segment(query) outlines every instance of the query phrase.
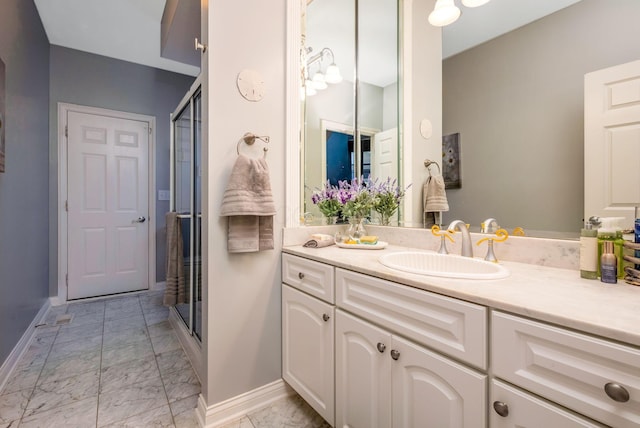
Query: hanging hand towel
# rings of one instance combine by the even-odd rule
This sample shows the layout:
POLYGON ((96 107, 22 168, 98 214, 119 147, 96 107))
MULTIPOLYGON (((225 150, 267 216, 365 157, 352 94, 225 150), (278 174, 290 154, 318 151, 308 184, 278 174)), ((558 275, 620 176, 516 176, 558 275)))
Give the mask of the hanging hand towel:
POLYGON ((232 169, 230 178, 224 194, 220 215, 229 217, 228 239, 227 246, 229 252, 252 252, 270 249, 274 249, 273 234, 273 217, 276 211, 271 190, 268 166, 265 159, 252 159, 243 155, 239 155, 232 169))
POLYGON ((167 212, 166 217, 166 286, 163 301, 164 306, 174 306, 181 303, 187 303, 187 289, 186 285, 183 252, 183 240, 181 230, 181 221, 176 212, 167 212))
POLYGON ((423 187, 423 202, 424 212, 436 212, 449 211, 449 207, 445 190, 445 184, 442 175, 431 175, 427 180, 423 187))

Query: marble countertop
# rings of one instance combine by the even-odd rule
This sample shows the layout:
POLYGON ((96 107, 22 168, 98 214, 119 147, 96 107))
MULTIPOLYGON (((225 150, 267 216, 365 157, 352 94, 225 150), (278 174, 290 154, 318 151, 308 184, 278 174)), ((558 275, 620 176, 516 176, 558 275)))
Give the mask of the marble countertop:
POLYGON ((333 246, 316 249, 294 245, 283 247, 283 252, 326 263, 339 267, 493 308, 555 324, 632 345, 640 348, 640 287, 632 286, 620 280, 615 285, 605 284, 597 280, 581 279, 577 270, 548 267, 539 265, 505 261, 499 262, 510 270, 511 275, 505 279, 490 280, 452 279, 407 273, 383 266, 377 259, 384 254, 415 249, 392 244, 381 250, 344 249, 333 246))

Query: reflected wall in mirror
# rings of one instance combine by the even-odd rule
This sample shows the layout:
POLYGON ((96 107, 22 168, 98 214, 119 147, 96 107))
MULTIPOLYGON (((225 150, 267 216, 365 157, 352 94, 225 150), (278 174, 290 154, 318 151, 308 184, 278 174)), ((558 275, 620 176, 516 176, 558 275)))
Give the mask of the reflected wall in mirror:
MULTIPOLYGON (((441 73, 416 71, 416 63, 441 58, 441 52, 427 44, 437 35, 427 26, 420 26, 434 5, 416 0, 408 9, 414 18, 402 30, 414 46, 403 51, 401 91, 403 108, 399 157, 405 183, 413 185, 407 197, 413 200, 413 209, 405 210, 402 225, 420 227, 420 191, 427 172, 423 166, 424 158, 439 160, 441 134, 461 133, 462 188, 447 190, 450 210, 443 215, 444 224, 459 218, 478 230, 480 221, 494 216, 504 228, 523 227, 528 236, 566 237, 576 236, 582 224, 584 195, 583 158, 583 79, 585 73, 638 59, 640 2, 636 0, 581 0, 558 11, 444 60, 441 73), (434 138, 430 141, 421 138, 417 128, 422 118, 433 122, 434 138), (441 112, 435 109, 419 110, 434 99, 441 112), (415 58, 422 54, 432 58, 415 58), (407 72, 414 74, 407 79, 407 72)), ((324 108, 335 114, 333 121, 355 126, 352 83, 343 88, 342 97, 351 100, 351 104, 335 103, 324 94, 308 103, 303 130, 305 137, 304 186, 310 190, 322 184, 321 148, 313 142, 319 133, 320 121, 324 108)), ((493 0, 480 8, 464 9, 462 19, 443 30, 444 52, 454 27, 494 8, 515 3, 510 0, 493 0)), ((334 15, 322 15, 308 30, 334 34, 331 17, 354 19, 353 2, 335 2, 349 4, 346 10, 334 15)), ((522 12, 540 4, 542 0, 521 0, 516 6, 522 12)), ((314 19, 313 7, 327 0, 313 0, 307 13, 314 19)), ((307 191, 303 210, 312 210, 307 191)), ((355 52, 353 40, 341 42, 355 52)), ((374 103, 365 102, 359 108, 373 108, 374 103)), ((486 20, 478 18, 476 23, 489 27, 486 20)), ((354 70, 343 71, 346 80, 354 70)), ((549 0, 553 7, 561 0, 549 0)), ((384 125, 371 128, 385 129, 384 125)))
POLYGON ((304 158, 303 167, 304 174, 302 210, 308 223, 321 223, 322 214, 311 201, 311 192, 322 187, 328 179, 334 186, 338 180, 349 180, 359 177, 399 178, 398 153, 398 47, 397 0, 311 0, 303 14, 303 45, 306 87, 304 92, 302 133, 304 158), (342 80, 335 83, 317 84, 316 74, 320 72, 327 77, 327 67, 334 64, 339 68, 342 80), (332 54, 322 55, 323 50, 332 54))
POLYGON ((640 29, 637 19, 640 15, 640 2, 633 0, 582 0, 530 24, 444 60, 443 65, 443 135, 460 132, 463 164, 462 175, 463 188, 447 190, 451 210, 445 214, 445 222, 460 218, 477 227, 487 217, 496 217, 501 226, 511 229, 520 225, 531 235, 557 237, 576 236, 583 224, 584 210, 584 165, 583 155, 584 135, 584 74, 640 58, 640 29))

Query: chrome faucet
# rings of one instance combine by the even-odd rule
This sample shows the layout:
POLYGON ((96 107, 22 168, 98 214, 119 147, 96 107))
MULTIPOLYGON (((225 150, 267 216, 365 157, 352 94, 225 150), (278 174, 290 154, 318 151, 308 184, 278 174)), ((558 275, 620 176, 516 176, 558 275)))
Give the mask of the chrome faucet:
POLYGON ((491 233, 492 230, 491 227, 493 224, 497 230, 499 227, 495 218, 488 218, 482 223, 481 224, 481 233, 491 233))
POLYGON ((450 223, 447 229, 448 231, 452 232, 457 229, 461 232, 462 238, 462 246, 461 255, 465 257, 473 257, 473 252, 470 234, 466 225, 462 220, 455 220, 450 223))

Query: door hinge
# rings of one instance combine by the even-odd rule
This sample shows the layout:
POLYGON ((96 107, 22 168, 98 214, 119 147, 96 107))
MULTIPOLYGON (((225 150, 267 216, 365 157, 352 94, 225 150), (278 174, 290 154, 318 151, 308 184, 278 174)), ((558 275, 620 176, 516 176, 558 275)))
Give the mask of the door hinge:
POLYGON ((69 126, 65 125, 65 137, 69 138, 68 137, 68 127, 69 126))
POLYGON ((68 211, 68 200, 65 200, 65 211, 69 212, 68 211))
POLYGON ((69 283, 68 278, 68 274, 69 273, 65 274, 65 279, 66 285, 68 288, 69 283))
POLYGON ((152 129, 150 126, 148 129, 148 134, 151 135, 152 133, 152 129))

